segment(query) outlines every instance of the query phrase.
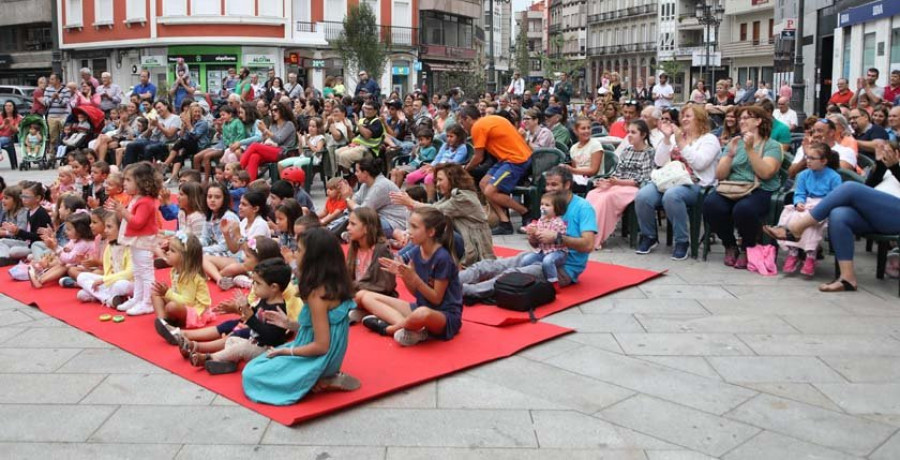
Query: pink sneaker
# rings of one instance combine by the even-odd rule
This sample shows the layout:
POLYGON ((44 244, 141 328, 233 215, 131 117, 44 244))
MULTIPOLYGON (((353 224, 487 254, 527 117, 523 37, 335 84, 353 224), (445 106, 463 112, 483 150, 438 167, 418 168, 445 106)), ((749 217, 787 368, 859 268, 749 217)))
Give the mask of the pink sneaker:
POLYGON ((738 254, 733 266, 736 269, 747 269, 748 264, 748 260, 747 255, 744 251, 738 254))
POLYGON ((724 265, 731 267, 734 267, 737 257, 737 248, 726 248, 724 260, 724 265))
POLYGON ((787 258, 785 259, 783 267, 783 271, 785 274, 792 273, 796 270, 798 263, 799 259, 797 255, 793 254, 788 254, 787 258))
POLYGON ((801 274, 807 277, 813 277, 815 274, 816 259, 814 254, 806 258, 803 265, 801 269, 801 274))

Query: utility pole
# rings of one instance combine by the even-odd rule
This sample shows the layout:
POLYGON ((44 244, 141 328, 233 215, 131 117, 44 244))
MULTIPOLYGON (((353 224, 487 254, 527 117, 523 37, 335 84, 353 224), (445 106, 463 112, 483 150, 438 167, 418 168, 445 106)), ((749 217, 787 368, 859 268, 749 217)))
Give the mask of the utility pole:
POLYGON ((497 82, 496 82, 494 38, 494 0, 489 0, 489 56, 488 79, 488 91, 493 94, 496 93, 497 82))
POLYGON ((796 0, 799 2, 797 12, 797 21, 795 37, 795 44, 794 69, 792 86, 792 95, 791 106, 797 113, 798 121, 798 125, 802 125, 806 117, 804 108, 806 84, 803 75, 804 68, 802 48, 805 4, 805 0, 796 0))

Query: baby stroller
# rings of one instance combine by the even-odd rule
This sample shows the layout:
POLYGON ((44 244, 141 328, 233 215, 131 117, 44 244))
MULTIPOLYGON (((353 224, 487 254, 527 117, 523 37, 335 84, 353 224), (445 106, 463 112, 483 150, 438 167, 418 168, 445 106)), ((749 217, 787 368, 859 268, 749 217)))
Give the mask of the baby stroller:
MULTIPOLYGON (((73 119, 79 115, 84 115, 90 126, 89 131, 79 138, 76 144, 66 144, 66 153, 76 150, 87 148, 89 142, 98 136, 102 131, 105 124, 105 113, 98 108, 91 106, 84 105, 73 108, 71 116, 73 119)), ((48 166, 52 169, 59 158, 58 153, 54 152, 47 160, 48 166)))
MULTIPOLYGON (((41 170, 46 169, 47 164, 45 157, 45 153, 48 143, 49 131, 48 126, 43 116, 36 114, 32 114, 23 118, 19 125, 19 148, 23 153, 23 157, 19 165, 19 170, 22 171, 31 169, 32 165, 37 165, 41 170), (41 144, 35 153, 29 154, 26 148, 26 141, 29 131, 31 125, 36 125, 42 138, 41 144)), ((15 152, 10 153, 15 155, 15 152)))

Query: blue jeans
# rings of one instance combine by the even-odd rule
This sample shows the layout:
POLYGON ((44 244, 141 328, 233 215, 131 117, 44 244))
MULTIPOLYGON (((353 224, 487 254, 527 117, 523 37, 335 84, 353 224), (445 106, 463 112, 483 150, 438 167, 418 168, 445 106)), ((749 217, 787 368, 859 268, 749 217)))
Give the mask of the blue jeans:
POLYGON ((755 246, 758 242, 762 227, 763 221, 769 210, 772 192, 766 191, 758 188, 750 194, 736 201, 724 197, 718 193, 711 193, 704 202, 703 209, 703 215, 713 231, 717 234, 726 248, 736 248, 736 240, 734 234, 736 228, 742 239, 742 249, 755 246))
POLYGON ((548 282, 558 282, 558 270, 562 268, 565 263, 567 255, 567 251, 557 250, 556 251, 546 252, 541 251, 528 253, 522 257, 522 266, 535 265, 540 264, 542 268, 545 277, 548 282))
POLYGON ((688 207, 695 205, 701 188, 697 185, 684 185, 671 188, 664 193, 659 192, 655 184, 651 182, 640 189, 635 199, 635 208, 642 237, 658 239, 658 232, 656 216, 656 210, 659 206, 663 206, 667 217, 672 223, 674 238, 675 243, 690 243, 689 228, 689 220, 688 207))
POLYGON ((900 233, 900 199, 862 184, 853 182, 845 182, 822 199, 809 213, 815 220, 820 222, 828 218, 829 237, 838 261, 853 261, 855 236, 871 233, 892 234, 900 233), (894 212, 884 212, 891 209, 894 212))

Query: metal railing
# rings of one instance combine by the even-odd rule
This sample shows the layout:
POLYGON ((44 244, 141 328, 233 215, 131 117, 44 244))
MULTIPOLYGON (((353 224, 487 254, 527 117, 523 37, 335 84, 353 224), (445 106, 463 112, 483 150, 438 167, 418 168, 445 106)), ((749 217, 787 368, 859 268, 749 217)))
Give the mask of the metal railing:
POLYGON ((648 4, 620 9, 613 11, 591 14, 587 16, 587 24, 592 24, 606 21, 630 18, 640 16, 651 14, 657 14, 658 10, 658 6, 656 2, 648 4))
POLYGON ((595 46, 587 48, 587 55, 592 56, 610 55, 614 54, 643 52, 656 50, 656 42, 644 42, 642 43, 634 43, 618 45, 599 46, 595 46))
MULTIPOLYGON (((387 25, 380 25, 379 41, 398 46, 418 46, 419 43, 418 28, 387 25)), ((317 32, 320 27, 324 29, 324 33, 326 41, 332 41, 338 38, 344 30, 343 22, 333 21, 326 21, 317 23, 298 21, 296 24, 296 31, 310 33, 317 32)))

